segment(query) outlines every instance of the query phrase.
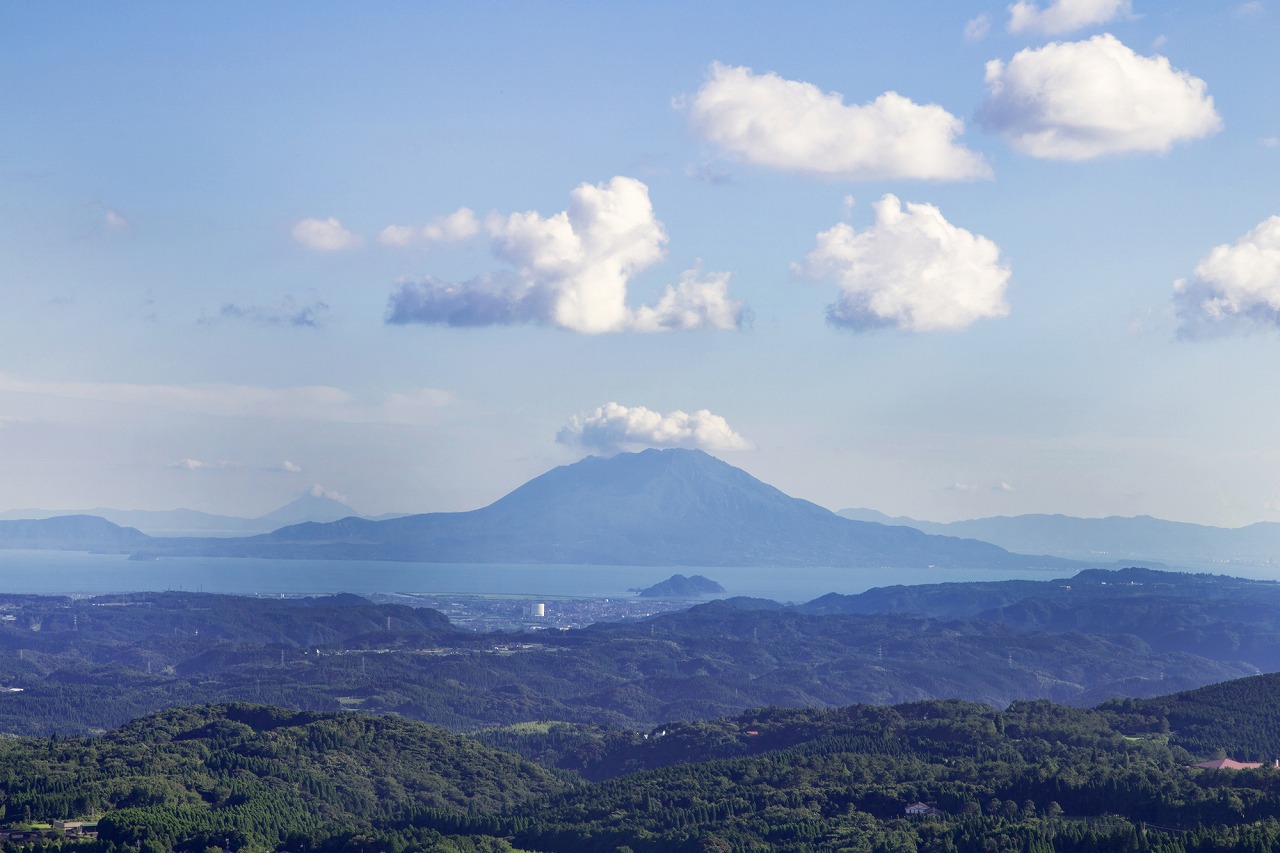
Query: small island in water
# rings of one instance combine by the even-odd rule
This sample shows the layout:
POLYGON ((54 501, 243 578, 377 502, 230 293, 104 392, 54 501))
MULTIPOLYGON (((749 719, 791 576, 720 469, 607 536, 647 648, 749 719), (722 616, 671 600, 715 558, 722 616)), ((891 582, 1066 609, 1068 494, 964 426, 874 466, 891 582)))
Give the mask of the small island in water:
POLYGON ((701 575, 687 576, 676 574, 666 580, 644 589, 635 590, 639 595, 646 597, 674 597, 678 598, 693 597, 709 594, 717 594, 727 592, 722 585, 701 575))

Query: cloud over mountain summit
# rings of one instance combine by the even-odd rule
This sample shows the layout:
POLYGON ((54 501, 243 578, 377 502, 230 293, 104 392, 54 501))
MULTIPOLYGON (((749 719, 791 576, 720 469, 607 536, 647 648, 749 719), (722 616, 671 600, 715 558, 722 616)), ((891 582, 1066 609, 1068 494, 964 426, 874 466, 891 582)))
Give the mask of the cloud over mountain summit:
POLYGON ((557 436, 558 443, 581 446, 610 453, 643 447, 700 449, 713 452, 750 449, 751 443, 733 430, 725 419, 704 409, 689 413, 679 410, 665 414, 642 407, 627 407, 613 401, 588 412, 573 416, 557 436))

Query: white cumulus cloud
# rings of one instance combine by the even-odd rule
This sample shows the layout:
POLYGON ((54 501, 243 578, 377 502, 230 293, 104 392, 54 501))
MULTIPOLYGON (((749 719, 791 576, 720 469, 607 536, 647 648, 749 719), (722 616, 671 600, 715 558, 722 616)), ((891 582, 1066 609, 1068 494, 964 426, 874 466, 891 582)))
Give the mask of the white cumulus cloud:
POLYGON ((908 203, 904 209, 898 198, 888 193, 874 204, 875 224, 860 232, 843 222, 817 235, 817 246, 795 270, 802 275, 836 282, 843 289, 839 300, 828 307, 828 320, 835 325, 864 329, 888 326, 915 332, 961 329, 982 318, 1004 317, 1010 311, 1004 296, 1011 272, 1000 260, 996 243, 949 223, 934 205, 908 203))
POLYGON ((715 145, 749 163, 824 176, 866 179, 901 178, 955 180, 990 176, 990 169, 981 155, 956 143, 955 138, 963 132, 963 122, 938 105, 921 105, 891 91, 864 105, 846 105, 839 93, 824 92, 811 83, 789 80, 771 72, 757 75, 749 68, 713 64, 709 79, 686 106, 689 120, 695 131, 715 145))
POLYGON ((433 278, 401 282, 389 300, 387 323, 421 323, 466 326, 537 323, 589 334, 612 332, 708 328, 734 328, 740 325, 744 307, 727 296, 728 273, 701 274, 697 269, 686 271, 677 285, 666 287, 655 306, 631 309, 626 298, 631 279, 663 258, 668 238, 650 203, 647 186, 637 179, 619 176, 599 185, 583 184, 573 190, 567 210, 546 217, 536 211, 490 216, 486 223, 494 255, 512 265, 515 272, 482 276, 460 284, 433 278))
POLYGON ((752 444, 732 429, 724 418, 705 410, 688 413, 678 410, 665 414, 642 407, 629 407, 611 402, 590 411, 571 417, 568 425, 557 434, 557 441, 564 444, 578 445, 606 452, 614 452, 636 447, 672 447, 693 448, 711 451, 748 450, 752 444))
POLYGON ((607 184, 578 186, 572 193, 569 209, 545 218, 534 210, 491 219, 488 225, 496 255, 517 267, 523 280, 549 299, 551 316, 555 324, 572 330, 593 333, 617 330, 626 326, 629 318, 625 300, 629 279, 663 258, 668 237, 655 216, 646 185, 634 178, 616 177, 607 184))
POLYGON ((384 245, 401 247, 419 243, 444 243, 465 241, 478 235, 480 231, 479 219, 471 209, 463 207, 450 214, 436 218, 422 226, 390 225, 383 229, 377 237, 378 242, 384 245))
POLYGON ((280 470, 289 473, 301 473, 303 469, 298 464, 286 459, 281 462, 280 466, 280 470))
POLYGON ((1191 278, 1175 281, 1175 302, 1183 336, 1194 337, 1216 328, 1248 328, 1259 325, 1280 326, 1280 216, 1272 215, 1233 243, 1216 246, 1198 263, 1191 278))
POLYGON ((1055 0, 1042 10, 1037 3, 1019 0, 1008 8, 1010 16, 1008 30, 1012 33, 1032 32, 1048 35, 1058 35, 1105 23, 1132 14, 1132 0, 1055 0))
POLYGON ((1125 152, 1169 150, 1174 143, 1204 137, 1218 131, 1223 125, 1203 80, 1171 67, 1166 56, 1141 57, 1109 33, 1078 42, 1049 44, 1039 48, 1019 51, 1007 64, 997 59, 987 63, 985 77, 989 92, 978 116, 984 127, 1000 133, 1015 150, 1035 157, 1076 161, 1125 152))
POLYGON ((292 236, 297 243, 311 249, 319 251, 337 251, 359 246, 364 241, 359 236, 346 229, 338 218, 330 217, 326 219, 305 219, 296 223, 292 230, 292 236))
POLYGON ((692 330, 701 328, 732 329, 741 325, 743 317, 743 305, 728 296, 729 272, 717 272, 704 275, 698 268, 683 271, 677 285, 665 287, 655 305, 636 308, 629 327, 636 331, 692 330))

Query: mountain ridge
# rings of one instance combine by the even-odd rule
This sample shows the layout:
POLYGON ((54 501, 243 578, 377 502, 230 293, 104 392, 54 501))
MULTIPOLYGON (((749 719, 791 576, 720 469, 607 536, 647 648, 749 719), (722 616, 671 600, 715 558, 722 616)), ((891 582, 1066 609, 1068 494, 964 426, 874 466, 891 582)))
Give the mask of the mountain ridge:
POLYGON ((1176 564, 1192 563, 1269 566, 1280 565, 1280 523, 1262 521, 1234 529, 1159 519, 1148 515, 1084 518, 1058 514, 1031 514, 989 517, 948 522, 931 522, 903 516, 894 517, 866 508, 850 508, 837 511, 842 517, 916 529, 931 534, 978 538, 1017 552, 1050 554, 1068 559, 1139 561, 1158 561, 1176 564))
POLYGON ((1017 555, 988 543, 845 519, 816 504, 793 497, 700 450, 649 450, 610 457, 590 457, 543 473, 485 507, 467 512, 423 514, 379 521, 348 517, 332 523, 306 523, 243 539, 156 541, 149 546, 151 555, 245 556, 320 559, 357 559, 437 562, 689 566, 917 566, 1070 568, 1068 561, 1017 555))
POLYGON ((250 517, 228 516, 187 508, 164 510, 123 510, 103 507, 81 510, 52 510, 32 508, 15 509, 0 513, 0 521, 32 521, 73 516, 90 516, 100 518, 124 528, 134 528, 149 536, 239 536, 270 532, 282 526, 310 521, 332 521, 359 514, 354 508, 325 494, 316 486, 287 503, 262 516, 250 517))

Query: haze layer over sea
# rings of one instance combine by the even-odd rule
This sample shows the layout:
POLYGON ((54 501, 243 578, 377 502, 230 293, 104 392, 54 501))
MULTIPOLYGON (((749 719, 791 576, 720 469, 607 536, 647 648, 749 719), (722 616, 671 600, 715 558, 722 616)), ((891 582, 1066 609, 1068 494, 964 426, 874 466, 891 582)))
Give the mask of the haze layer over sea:
POLYGON ((831 592, 854 594, 876 586, 1022 578, 1042 580, 1075 572, 1011 572, 1006 570, 805 568, 733 567, 644 567, 584 565, 517 565, 410 563, 374 561, 275 560, 244 558, 172 558, 135 562, 124 556, 77 552, 0 550, 0 593, 31 594, 99 594, 115 592, 180 590, 252 595, 354 593, 426 593, 517 594, 535 596, 607 597, 630 595, 628 589, 648 587, 677 573, 701 574, 721 583, 731 596, 751 596, 785 602, 803 602, 831 592))

